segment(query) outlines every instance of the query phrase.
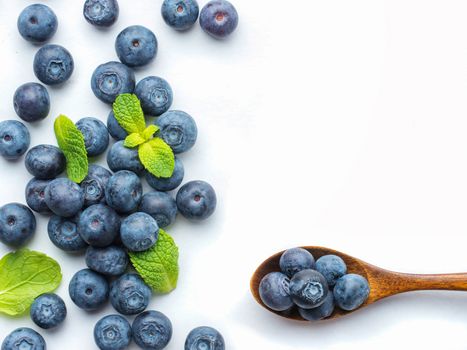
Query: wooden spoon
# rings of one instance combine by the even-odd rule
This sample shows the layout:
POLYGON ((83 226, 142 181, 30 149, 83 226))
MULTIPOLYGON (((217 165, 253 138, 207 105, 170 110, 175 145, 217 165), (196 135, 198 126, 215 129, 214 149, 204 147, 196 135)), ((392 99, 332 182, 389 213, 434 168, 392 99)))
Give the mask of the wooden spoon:
MULTIPOLYGON (((342 258, 347 265, 348 273, 355 273, 363 276, 368 280, 370 287, 370 293, 366 302, 359 308, 353 311, 344 311, 337 307, 332 315, 325 320, 335 319, 353 312, 387 297, 401 293, 420 290, 450 290, 467 291, 467 273, 447 274, 434 274, 428 275, 397 273, 380 268, 348 255, 325 247, 306 246, 301 248, 308 250, 317 259, 324 255, 333 254, 342 258)), ((280 271, 279 264, 279 260, 284 251, 273 255, 264 261, 257 269, 251 278, 250 287, 252 293, 256 301, 262 306, 271 312, 286 318, 302 321, 306 321, 299 314, 296 307, 288 311, 280 312, 269 309, 262 301, 259 294, 259 285, 263 277, 270 272, 280 271)))

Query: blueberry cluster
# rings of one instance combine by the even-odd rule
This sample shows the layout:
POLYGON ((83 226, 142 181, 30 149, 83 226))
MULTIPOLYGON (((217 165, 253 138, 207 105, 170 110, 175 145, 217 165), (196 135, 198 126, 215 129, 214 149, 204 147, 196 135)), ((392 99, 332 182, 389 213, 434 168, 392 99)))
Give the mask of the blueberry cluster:
POLYGON ((356 309, 362 305, 368 297, 370 291, 368 281, 362 276, 355 274, 347 274, 347 267, 343 259, 335 255, 325 255, 316 260, 310 252, 302 248, 293 248, 284 252, 279 263, 281 272, 272 272, 263 277, 260 283, 259 290, 261 299, 268 308, 277 311, 285 311, 297 306, 300 315, 304 320, 314 321, 324 319, 332 315, 336 305, 343 310, 348 311, 356 309))

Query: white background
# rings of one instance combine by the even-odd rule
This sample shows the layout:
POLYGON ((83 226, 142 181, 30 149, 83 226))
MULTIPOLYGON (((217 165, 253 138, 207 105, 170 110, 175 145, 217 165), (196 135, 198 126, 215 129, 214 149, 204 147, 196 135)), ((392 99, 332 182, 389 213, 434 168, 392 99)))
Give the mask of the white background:
MULTIPOLYGON (((138 80, 148 75, 159 75, 170 81, 175 94, 173 108, 186 110, 195 117, 199 128, 198 144, 183 157, 187 180, 206 179, 217 189, 219 203, 217 213, 206 222, 192 224, 180 217, 169 230, 181 249, 179 288, 169 295, 153 297, 150 307, 166 313, 173 321, 174 337, 167 349, 182 349, 187 332, 198 325, 213 325, 224 334, 228 349, 386 349, 414 347, 428 349, 465 349, 467 341, 467 295, 454 292, 419 292, 390 298, 346 318, 322 324, 302 324, 281 319, 256 305, 249 292, 249 277, 262 260, 276 251, 299 245, 321 245, 331 247, 383 267, 408 272, 467 272, 467 97, 467 4, 463 1, 402 0, 306 1, 299 2, 234 0, 241 17, 238 31, 226 42, 215 41, 203 33, 198 25, 188 33, 176 33, 164 24, 160 15, 161 0, 120 0, 120 20, 108 31, 95 30, 81 15, 83 1, 46 0, 59 16, 59 30, 51 42, 65 45, 74 55, 76 68, 71 80, 60 88, 49 88, 53 107, 49 118, 30 127, 32 144, 55 143, 52 128, 54 118, 62 112, 75 120, 89 115, 105 120, 110 108, 96 99, 89 88, 90 77, 97 64, 117 59, 112 45, 118 32, 128 25, 143 24, 155 32, 159 41, 159 54, 152 64, 136 72, 138 80)), ((59 261, 65 274, 58 292, 66 301, 69 312, 65 324, 57 331, 42 331, 50 349, 95 349, 91 331, 98 318, 115 311, 110 307, 88 314, 73 305, 66 290, 72 274, 85 266, 82 257, 64 254, 50 243, 46 231, 47 218, 38 217, 38 229, 29 247, 45 252, 59 261)), ((16 20, 20 10, 33 1, 19 0, 0 0, 0 119, 16 119, 11 100, 17 85, 36 80, 31 69, 36 47, 24 41, 17 32, 16 20)), ((24 188, 30 176, 22 163, 1 162, 0 202, 24 201, 24 188)), ((34 326, 28 316, 15 319, 0 317, 0 339, 18 326, 34 326)), ((0 246, 1 255, 10 251, 4 246, 0 246)))

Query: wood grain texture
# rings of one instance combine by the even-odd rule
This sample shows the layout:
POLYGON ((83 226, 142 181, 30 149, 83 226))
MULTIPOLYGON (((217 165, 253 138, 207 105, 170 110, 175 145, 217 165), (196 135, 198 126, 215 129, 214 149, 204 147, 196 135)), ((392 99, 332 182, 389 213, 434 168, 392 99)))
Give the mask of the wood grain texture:
MULTIPOLYGON (((467 273, 429 275, 413 274, 409 274, 394 272, 380 268, 348 255, 328 248, 309 246, 301 247, 307 250, 317 259, 324 255, 331 254, 338 255, 347 263, 348 273, 355 273, 367 278, 370 286, 370 294, 366 302, 358 309, 350 312, 342 310, 337 307, 332 315, 325 320, 338 318, 361 309, 381 299, 401 293, 420 290, 448 290, 467 291, 467 273)), ((262 263, 253 274, 250 283, 250 289, 256 301, 262 306, 268 310, 280 316, 299 321, 305 321, 300 316, 295 308, 283 312, 279 312, 269 309, 261 300, 259 293, 259 285, 263 277, 270 272, 280 271, 279 264, 279 260, 284 251, 282 251, 273 255, 262 263)))

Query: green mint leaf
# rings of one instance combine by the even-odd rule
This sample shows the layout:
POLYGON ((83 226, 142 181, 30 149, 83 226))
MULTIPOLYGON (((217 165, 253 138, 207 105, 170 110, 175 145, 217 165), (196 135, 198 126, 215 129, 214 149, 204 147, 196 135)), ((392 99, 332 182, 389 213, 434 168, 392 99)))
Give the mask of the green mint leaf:
POLYGON ((118 96, 113 104, 113 111, 116 119, 120 126, 124 129, 130 134, 135 133, 141 133, 145 130, 146 126, 144 115, 141 107, 140 102, 136 95, 132 94, 122 94, 118 96))
POLYGON ((154 138, 140 145, 138 151, 140 160, 144 167, 152 174, 157 177, 168 178, 172 176, 175 165, 175 160, 173 150, 160 138, 154 138))
POLYGON ((158 131, 159 131, 159 127, 158 126, 154 124, 150 124, 142 133, 143 138, 146 140, 150 140, 154 134, 158 131))
POLYGON ((137 146, 146 142, 146 139, 139 133, 132 133, 126 137, 124 142, 124 146, 128 148, 133 148, 137 146))
POLYGON ((72 121, 68 117, 61 115, 54 121, 54 129, 57 141, 60 148, 63 152, 67 161, 67 174, 69 179, 79 184, 87 175, 88 171, 88 163, 87 152, 85 146, 84 138, 82 134, 72 121))
POLYGON ((129 252, 130 260, 137 271, 146 283, 157 293, 168 293, 176 288, 179 272, 178 259, 179 255, 178 248, 171 236, 161 229, 159 229, 159 234, 158 239, 155 245, 147 251, 139 252, 129 252))
POLYGON ((6 254, 0 261, 0 312, 13 316, 20 315, 24 313, 29 308, 36 297, 44 293, 52 292, 59 286, 62 276, 60 266, 56 261, 42 253, 25 249, 6 254))

